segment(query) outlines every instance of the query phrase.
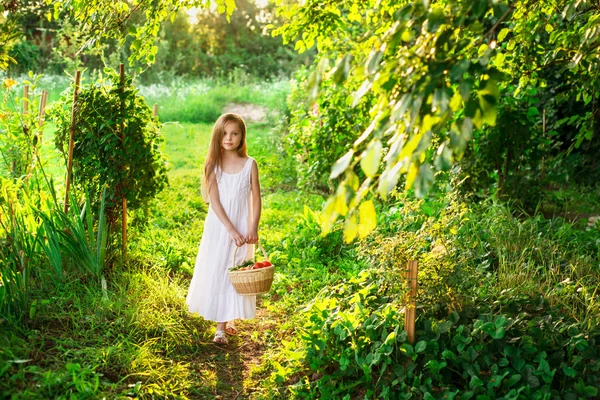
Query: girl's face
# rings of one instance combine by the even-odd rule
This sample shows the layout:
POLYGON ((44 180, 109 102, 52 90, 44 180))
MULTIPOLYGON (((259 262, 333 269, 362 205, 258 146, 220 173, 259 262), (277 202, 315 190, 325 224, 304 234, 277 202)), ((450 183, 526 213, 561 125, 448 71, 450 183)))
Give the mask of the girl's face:
POLYGON ((224 133, 221 144, 222 148, 226 151, 236 151, 240 145, 242 140, 242 134, 240 129, 238 125, 235 121, 230 121, 225 124, 224 129, 224 133))

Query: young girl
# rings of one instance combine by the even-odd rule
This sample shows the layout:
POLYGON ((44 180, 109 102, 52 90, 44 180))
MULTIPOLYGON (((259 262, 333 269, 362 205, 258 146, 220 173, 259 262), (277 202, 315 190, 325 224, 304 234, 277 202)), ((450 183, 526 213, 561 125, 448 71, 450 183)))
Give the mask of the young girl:
POLYGON ((228 270, 231 266, 235 247, 243 247, 237 250, 235 264, 239 265, 245 260, 253 257, 254 245, 259 241, 257 232, 261 211, 261 199, 257 165, 254 159, 247 155, 246 138, 246 127, 242 118, 236 114, 224 114, 218 118, 214 126, 209 150, 205 165, 205 185, 210 203, 193 275, 186 300, 190 312, 196 312, 207 320, 218 322, 213 342, 225 345, 228 341, 225 333, 236 334, 232 320, 253 318, 255 314, 256 302, 255 296, 244 296, 237 294, 228 277, 228 270))

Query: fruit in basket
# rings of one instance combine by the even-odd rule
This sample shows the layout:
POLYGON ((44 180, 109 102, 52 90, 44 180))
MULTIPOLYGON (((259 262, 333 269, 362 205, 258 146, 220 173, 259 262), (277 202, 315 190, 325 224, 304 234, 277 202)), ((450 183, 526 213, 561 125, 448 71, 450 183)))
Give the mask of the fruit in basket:
POLYGON ((268 267, 272 266, 272 263, 271 263, 267 260, 263 261, 262 263, 264 267, 268 267))
POLYGON ((235 267, 230 269, 230 271, 241 271, 250 269, 250 267, 254 265, 254 261, 252 260, 246 260, 241 264, 235 267))

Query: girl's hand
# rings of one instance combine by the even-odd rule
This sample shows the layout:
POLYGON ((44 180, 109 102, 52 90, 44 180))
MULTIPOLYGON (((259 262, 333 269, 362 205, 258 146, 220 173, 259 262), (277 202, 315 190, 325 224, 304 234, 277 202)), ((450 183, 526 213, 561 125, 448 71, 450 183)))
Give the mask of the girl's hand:
POLYGON ((247 244, 257 244, 258 242, 258 235, 256 230, 250 230, 248 234, 245 239, 247 244))
POLYGON ((243 235, 241 235, 237 230, 233 230, 229 232, 232 239, 235 243, 237 247, 239 247, 246 243, 246 240, 243 235))

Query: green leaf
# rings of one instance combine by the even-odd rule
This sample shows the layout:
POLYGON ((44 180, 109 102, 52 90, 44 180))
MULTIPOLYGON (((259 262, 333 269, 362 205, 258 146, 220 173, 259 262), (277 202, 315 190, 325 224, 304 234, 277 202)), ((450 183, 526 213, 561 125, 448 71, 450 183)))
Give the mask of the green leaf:
POLYGON ((378 170, 382 155, 382 143, 378 139, 374 139, 368 146, 361 156, 360 165, 366 176, 370 178, 374 177, 378 170))
POLYGON ((413 356, 415 353, 412 345, 408 343, 403 343, 400 347, 400 351, 405 355, 411 357, 409 356, 413 356))
POLYGON ((566 376, 573 378, 576 376, 576 371, 574 368, 564 365, 563 364, 562 369, 563 371, 566 376))
POLYGON ((428 192, 431 185, 434 179, 434 175, 430 165, 426 163, 420 166, 418 175, 415 181, 415 195, 419 198, 424 198, 428 192))
POLYGON ((398 162, 391 168, 387 168, 384 170, 379 178, 378 190, 380 195, 386 200, 388 194, 395 188, 398 183, 398 179, 400 178, 400 170, 402 167, 402 162, 398 162))
POLYGON ((346 222, 344 230, 344 239, 346 243, 348 243, 352 242, 357 235, 358 233, 358 225, 356 220, 356 216, 355 214, 351 214, 346 218, 346 222))
POLYGON ((529 108, 527 114, 528 118, 533 118, 540 115, 540 114, 539 110, 535 107, 534 108, 533 106, 529 108))
POLYGON ((463 59, 454 65, 449 74, 452 81, 456 81, 461 80, 463 76, 468 70, 471 64, 470 60, 466 59, 463 59))
POLYGON ((354 95, 353 100, 352 107, 354 107, 358 104, 360 100, 371 88, 372 84, 369 80, 365 80, 361 86, 356 92, 354 95))
POLYGON ((486 43, 482 43, 479 48, 478 51, 478 56, 481 57, 485 54, 489 47, 488 46, 486 43))
POLYGON ((433 107, 437 108, 440 113, 444 113, 448 109, 449 99, 450 101, 449 89, 445 88, 437 88, 434 94, 433 101, 433 107))
POLYGON ((549 33, 553 32, 554 31, 554 27, 551 25, 550 24, 546 24, 545 26, 545 30, 549 33))
POLYGON ((384 53, 379 50, 375 50, 377 51, 372 51, 367 61, 366 68, 366 72, 369 76, 370 75, 374 74, 377 70, 378 68, 384 53))
POLYGON ((492 338, 497 339, 501 339, 505 336, 506 330, 504 327, 499 327, 492 333, 491 334, 492 338))
POLYGON ((422 340, 418 342, 415 347, 415 353, 421 353, 425 351, 427 346, 427 342, 423 340, 422 340))
POLYGON ((360 224, 359 222, 358 233, 360 239, 365 237, 374 230, 377 224, 376 213, 372 200, 369 200, 362 203, 359 207, 359 216, 360 224))
POLYGON ((453 160, 452 151, 449 147, 447 143, 442 143, 438 149, 437 154, 434 160, 434 165, 437 171, 441 170, 445 171, 451 168, 453 160))
POLYGON ((235 0, 226 0, 226 6, 227 16, 231 16, 235 10, 236 8, 235 0))
POLYGON ((354 154, 354 150, 351 149, 343 156, 336 162, 332 168, 332 171, 330 175, 330 179, 335 179, 347 169, 351 161, 354 154))
POLYGON ((507 383, 508 387, 512 387, 514 385, 520 380, 522 376, 519 374, 513 374, 507 381, 507 383))
POLYGON ((591 386, 586 386, 583 391, 583 394, 587 397, 596 397, 598 394, 598 388, 591 386))
POLYGON ((442 8, 436 7, 429 15, 427 22, 427 30, 432 33, 435 33, 438 29, 445 21, 445 16, 442 8))
POLYGON ((503 41, 509 32, 509 29, 507 28, 503 28, 499 33, 497 37, 497 42, 499 42, 503 41))
POLYGON ((37 308, 37 300, 33 300, 30 306, 29 313, 29 317, 31 320, 35 319, 37 308))
POLYGON ((347 79, 349 72, 351 68, 352 54, 346 54, 338 63, 332 73, 333 77, 333 81, 338 85, 343 83, 347 79))
POLYGON ((483 385, 483 381, 482 383, 481 379, 476 376, 472 376, 469 384, 469 388, 472 389, 473 389, 484 386, 483 385))

